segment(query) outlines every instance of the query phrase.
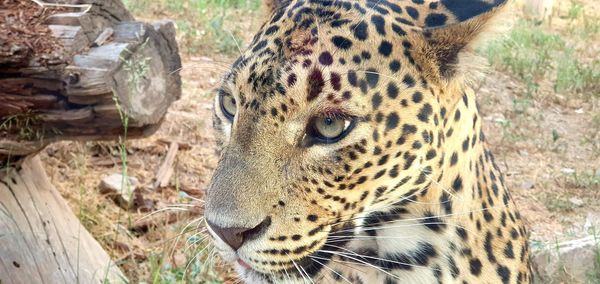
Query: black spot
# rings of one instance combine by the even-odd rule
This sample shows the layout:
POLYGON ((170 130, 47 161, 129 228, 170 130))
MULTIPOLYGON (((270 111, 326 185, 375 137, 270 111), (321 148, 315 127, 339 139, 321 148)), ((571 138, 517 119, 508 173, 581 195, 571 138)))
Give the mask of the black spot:
POLYGON ((435 150, 434 149, 430 149, 427 153, 426 155, 426 159, 429 160, 430 160, 436 157, 437 154, 435 150))
POLYGON ((497 272, 501 279, 503 284, 505 284, 509 283, 510 277, 510 270, 506 267, 507 266, 499 265, 497 269, 497 272))
POLYGON ((455 152, 451 155, 450 166, 452 166, 456 165, 458 160, 458 156, 457 152, 455 152))
POLYGON ((252 50, 254 52, 256 52, 262 49, 266 46, 268 42, 265 40, 264 40, 260 42, 255 45, 252 50))
POLYGON ((496 258, 494 255, 492 243, 493 235, 488 231, 486 235, 484 244, 484 248, 487 254, 488 258, 488 259, 491 263, 495 263, 496 262, 496 258))
POLYGON ((514 259, 515 255, 514 257, 513 245, 511 241, 509 240, 506 245, 504 250, 504 254, 507 258, 514 259))
POLYGON ((371 22, 374 24, 377 31, 380 35, 386 35, 385 26, 385 22, 384 18, 378 15, 373 15, 371 18, 371 22))
POLYGON ((394 166, 388 173, 390 177, 394 178, 398 176, 398 165, 394 165, 394 166))
POLYGON ((452 184, 452 187, 455 192, 457 192, 461 191, 463 187, 462 178, 460 175, 457 175, 452 184))
POLYGON ((368 85, 372 88, 376 86, 379 80, 379 73, 374 69, 370 69, 365 72, 366 74, 366 78, 368 85))
POLYGON ((415 134, 417 130, 416 126, 409 124, 404 124, 403 127, 403 134, 401 135, 414 134, 415 134))
POLYGON ((409 7, 411 6, 405 8, 405 9, 410 16, 415 20, 417 20, 419 16, 419 14, 418 10, 413 7, 409 7))
POLYGON ((393 112, 387 116, 386 123, 385 131, 388 131, 396 128, 399 122, 399 116, 394 112, 393 112))
POLYGON ((275 25, 270 27, 265 31, 265 35, 270 35, 274 33, 279 30, 279 27, 275 25))
POLYGON ((467 231, 463 228, 461 227, 457 227, 456 232, 459 237, 461 237, 462 240, 466 241, 468 239, 468 235, 467 231))
POLYGON ((443 14, 436 13, 432 13, 428 15, 425 20, 425 23, 427 27, 432 27, 441 26, 445 24, 447 20, 447 16, 443 14))
POLYGON ((379 109, 377 108, 381 105, 382 99, 381 95, 378 93, 376 93, 371 99, 372 106, 374 110, 379 109))
POLYGON ((316 215, 310 214, 312 215, 308 215, 307 220, 311 221, 312 222, 316 222, 318 218, 318 216, 316 215))
POLYGON ((392 53, 393 46, 390 42, 383 40, 385 41, 382 41, 378 49, 379 53, 387 57, 392 53))
POLYGON ((331 65, 333 62, 333 58, 330 52, 326 51, 324 52, 322 52, 319 57, 319 62, 324 65, 331 65))
POLYGON ((443 193, 440 197, 440 203, 441 205, 444 209, 447 214, 453 213, 452 212, 452 201, 449 194, 445 192, 443 192, 443 193))
POLYGON ((384 165, 388 161, 389 157, 388 155, 385 155, 381 157, 378 162, 377 165, 380 166, 384 165))
POLYGON ((430 104, 426 103, 421 109, 418 115, 417 116, 420 121, 427 122, 429 121, 429 116, 430 116, 432 112, 432 108, 430 104))
POLYGON ((469 149, 469 137, 468 137, 463 141, 462 145, 462 149, 464 153, 465 152, 469 149))
POLYGON ((395 83, 391 82, 388 85, 387 91, 388 97, 392 98, 390 99, 395 99, 398 95, 399 94, 399 90, 395 83))
POLYGON ((288 78, 287 82, 288 86, 292 86, 296 83, 297 79, 296 75, 294 74, 290 74, 288 77, 288 78))
POLYGON ((470 271, 472 275, 478 276, 481 274, 481 270, 482 264, 480 260, 476 258, 475 259, 471 259, 469 263, 470 265, 470 271))
POLYGON ((340 36, 334 36, 333 38, 332 36, 332 41, 335 46, 341 49, 346 50, 352 47, 352 42, 350 39, 340 36))
POLYGON ((405 75, 402 82, 410 88, 415 86, 415 80, 409 75, 405 75))
POLYGON ((423 97, 421 92, 417 91, 418 92, 413 93, 412 97, 412 101, 415 103, 419 103, 421 102, 423 97))
POLYGON ((331 75, 330 81, 333 89, 336 91, 340 91, 341 89, 341 78, 339 74, 337 73, 332 72, 331 75))
POLYGON ((394 60, 390 62, 389 67, 391 71, 395 73, 399 71, 401 66, 400 62, 398 60, 394 60))
POLYGON ((362 21, 356 25, 352 26, 351 29, 353 30, 354 34, 355 37, 359 40, 363 41, 367 39, 368 37, 368 25, 363 21, 362 21))
POLYGON ((307 100, 311 101, 318 97, 319 95, 322 91, 325 84, 322 73, 319 69, 315 68, 311 72, 308 77, 308 81, 307 92, 308 93, 307 100))
POLYGON ((350 84, 355 87, 358 86, 357 81, 357 75, 354 70, 353 72, 352 69, 350 72, 349 70, 347 77, 350 84))

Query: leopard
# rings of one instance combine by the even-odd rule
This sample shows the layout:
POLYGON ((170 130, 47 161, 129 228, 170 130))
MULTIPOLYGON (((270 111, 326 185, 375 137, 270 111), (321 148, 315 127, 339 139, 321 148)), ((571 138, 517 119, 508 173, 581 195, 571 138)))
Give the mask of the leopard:
POLYGON ((204 215, 207 231, 222 260, 230 265, 242 282, 253 283, 533 283, 527 229, 483 134, 475 86, 485 73, 485 61, 477 55, 477 48, 504 23, 510 13, 509 0, 266 0, 266 19, 247 47, 232 64, 215 90, 213 120, 219 158, 204 196, 204 215))

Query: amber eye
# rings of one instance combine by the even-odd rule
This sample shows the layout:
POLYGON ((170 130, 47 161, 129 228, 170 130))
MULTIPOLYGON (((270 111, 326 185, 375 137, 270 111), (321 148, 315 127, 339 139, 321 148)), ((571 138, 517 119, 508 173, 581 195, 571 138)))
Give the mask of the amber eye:
POLYGON ((313 119, 310 123, 308 127, 307 136, 311 140, 309 144, 313 144, 317 143, 326 144, 336 143, 346 136, 353 128, 355 124, 355 119, 351 118, 343 118, 329 117, 317 117, 313 119))
POLYGON ((237 111, 237 107, 235 99, 230 95, 225 95, 221 94, 219 100, 219 102, 221 110, 226 117, 231 121, 233 121, 233 119, 237 111))

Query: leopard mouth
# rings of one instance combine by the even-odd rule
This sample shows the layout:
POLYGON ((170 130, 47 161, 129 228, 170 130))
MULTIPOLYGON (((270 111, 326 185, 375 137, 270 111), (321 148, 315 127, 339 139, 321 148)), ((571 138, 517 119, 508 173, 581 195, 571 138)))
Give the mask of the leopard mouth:
MULTIPOLYGON (((354 224, 347 222, 344 225, 330 231, 322 245, 315 249, 312 253, 297 259, 290 259, 290 265, 286 268, 281 269, 276 271, 267 273, 259 271, 250 266, 245 270, 247 274, 265 279, 281 278, 285 281, 290 281, 290 276, 304 284, 307 278, 314 279, 318 277, 319 273, 331 262, 334 256, 353 254, 351 251, 345 248, 346 244, 351 241, 354 234, 354 224)), ((350 256, 350 260, 354 257, 350 256)))

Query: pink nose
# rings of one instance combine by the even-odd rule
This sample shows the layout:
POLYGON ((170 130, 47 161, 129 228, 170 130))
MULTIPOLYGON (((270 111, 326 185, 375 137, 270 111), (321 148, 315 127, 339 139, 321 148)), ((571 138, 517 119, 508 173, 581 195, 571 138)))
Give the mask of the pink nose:
POLYGON ((244 242, 258 237, 265 232, 267 228, 271 223, 271 219, 268 217, 257 225, 251 228, 239 227, 228 227, 230 228, 221 227, 207 220, 207 222, 210 227, 220 239, 230 246, 233 250, 237 250, 242 246, 244 242))

